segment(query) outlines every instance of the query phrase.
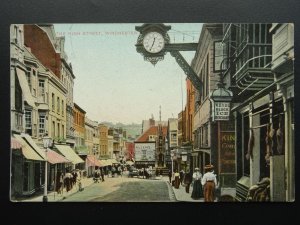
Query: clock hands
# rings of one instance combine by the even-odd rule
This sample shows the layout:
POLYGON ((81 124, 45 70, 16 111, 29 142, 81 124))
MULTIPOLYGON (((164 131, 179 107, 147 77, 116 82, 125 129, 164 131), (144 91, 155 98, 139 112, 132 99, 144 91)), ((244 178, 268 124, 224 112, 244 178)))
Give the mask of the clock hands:
POLYGON ((154 37, 152 45, 150 49, 150 52, 155 42, 155 37, 154 37))

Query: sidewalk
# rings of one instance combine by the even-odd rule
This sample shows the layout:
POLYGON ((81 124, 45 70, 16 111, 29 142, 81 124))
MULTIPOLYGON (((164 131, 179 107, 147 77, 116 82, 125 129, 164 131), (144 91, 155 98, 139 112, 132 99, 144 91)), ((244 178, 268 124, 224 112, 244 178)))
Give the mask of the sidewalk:
POLYGON ((192 194, 193 187, 191 185, 190 188, 189 193, 186 193, 185 189, 186 188, 181 185, 180 184, 179 189, 174 188, 169 182, 169 178, 167 176, 163 176, 162 179, 166 182, 169 187, 171 187, 174 193, 175 197, 177 201, 186 202, 204 202, 204 198, 198 199, 200 200, 195 200, 191 198, 191 194, 192 194))
MULTIPOLYGON (((67 198, 72 195, 78 192, 79 191, 78 184, 71 189, 68 193, 64 187, 64 189, 62 194, 57 194, 57 193, 53 191, 49 192, 48 190, 48 202, 57 202, 67 198)), ((25 199, 23 200, 15 200, 15 202, 43 202, 43 193, 42 195, 25 199)), ((83 189, 84 188, 94 183, 92 176, 91 178, 83 178, 81 181, 83 189)))

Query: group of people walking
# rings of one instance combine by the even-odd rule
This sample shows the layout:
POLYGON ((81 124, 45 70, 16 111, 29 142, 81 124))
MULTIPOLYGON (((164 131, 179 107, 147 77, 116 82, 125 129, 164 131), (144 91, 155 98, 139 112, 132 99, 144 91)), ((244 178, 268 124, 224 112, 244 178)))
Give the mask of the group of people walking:
MULTIPOLYGON (((195 168, 195 172, 192 174, 189 172, 186 173, 182 170, 179 172, 176 170, 174 174, 174 180, 172 181, 172 185, 177 189, 179 188, 180 184, 185 186, 185 189, 186 193, 189 193, 190 186, 192 183, 193 189, 192 193, 190 197, 196 200, 204 197, 204 201, 207 202, 213 202, 215 198, 215 190, 217 186, 217 180, 213 170, 213 165, 206 165, 205 168, 205 173, 203 176, 200 172, 199 168, 195 168)), ((169 180, 171 184, 172 175, 172 173, 170 170, 169 173, 169 180)))
POLYGON ((97 168, 95 171, 93 180, 94 180, 95 183, 99 183, 99 182, 101 178, 102 182, 106 181, 104 179, 104 172, 103 168, 99 169, 101 168, 97 168))
POLYGON ((61 171, 59 171, 57 172, 55 184, 55 190, 58 194, 62 194, 63 192, 64 187, 68 193, 72 189, 77 185, 75 184, 80 184, 81 175, 79 170, 72 170, 71 173, 68 169, 64 175, 61 171))

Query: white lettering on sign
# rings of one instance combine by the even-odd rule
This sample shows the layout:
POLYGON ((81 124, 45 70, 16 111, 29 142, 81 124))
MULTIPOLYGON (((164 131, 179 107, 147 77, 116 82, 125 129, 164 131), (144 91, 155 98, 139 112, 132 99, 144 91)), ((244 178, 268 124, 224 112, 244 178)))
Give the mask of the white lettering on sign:
POLYGON ((155 143, 135 143, 135 161, 155 161, 155 143))
POLYGON ((214 114, 215 112, 214 119, 217 120, 229 120, 230 110, 230 103, 228 102, 216 102, 214 106, 215 111, 214 114))

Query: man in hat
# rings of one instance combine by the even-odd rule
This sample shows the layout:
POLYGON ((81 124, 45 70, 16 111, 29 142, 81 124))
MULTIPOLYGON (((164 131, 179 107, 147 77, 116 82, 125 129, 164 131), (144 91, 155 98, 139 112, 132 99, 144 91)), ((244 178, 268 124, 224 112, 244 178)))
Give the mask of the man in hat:
POLYGON ((214 197, 214 195, 215 189, 217 185, 216 175, 213 172, 213 165, 206 165, 205 168, 206 173, 204 174, 201 182, 204 188, 204 201, 207 202, 214 202, 215 195, 214 197))

